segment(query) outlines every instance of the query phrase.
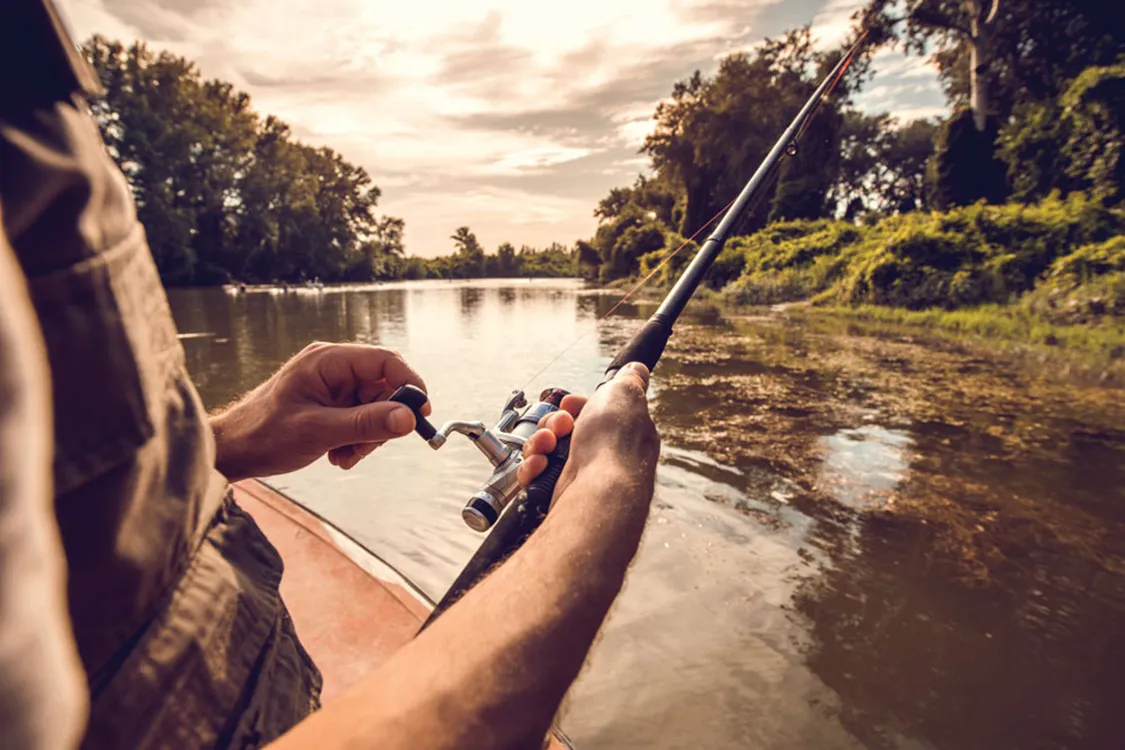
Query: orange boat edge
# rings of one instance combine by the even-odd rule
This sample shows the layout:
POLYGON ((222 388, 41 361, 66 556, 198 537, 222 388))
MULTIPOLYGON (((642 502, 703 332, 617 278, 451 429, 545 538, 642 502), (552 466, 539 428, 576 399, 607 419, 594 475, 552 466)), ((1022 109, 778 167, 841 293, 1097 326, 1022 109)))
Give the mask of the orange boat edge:
MULTIPOLYGON (((433 602, 400 573, 326 519, 259 480, 246 480, 232 484, 236 503, 250 513, 282 557, 285 567, 280 589, 302 643, 320 669, 324 679, 322 699, 325 704, 370 673, 412 639, 432 609, 433 602)), ((565 736, 557 729, 546 747, 556 750, 573 748, 565 736)))

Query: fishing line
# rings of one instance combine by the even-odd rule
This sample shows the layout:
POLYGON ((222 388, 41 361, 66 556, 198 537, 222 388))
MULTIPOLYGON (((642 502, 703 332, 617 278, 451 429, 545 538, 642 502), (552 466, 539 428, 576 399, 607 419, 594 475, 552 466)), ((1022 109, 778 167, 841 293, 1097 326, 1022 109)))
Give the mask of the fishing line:
MULTIPOLYGON (((597 330, 597 325, 611 316, 638 291, 643 287, 686 246, 691 243, 725 213, 737 201, 737 195, 682 243, 667 255, 643 278, 635 285, 607 312, 595 320, 595 325, 575 338, 523 384, 519 390, 524 390, 580 342, 597 330)), ((810 116, 803 122, 791 141, 790 148, 786 155, 790 158, 796 156, 797 144, 821 110, 825 102, 842 79, 844 74, 854 61, 868 33, 866 29, 853 46, 846 59, 810 116)), ((741 225, 745 226, 762 200, 764 191, 744 210, 741 225)), ((774 166, 768 178, 771 183, 780 171, 780 159, 774 166)))
MULTIPOLYGON (((548 513, 557 482, 564 472, 570 453, 570 436, 559 439, 542 473, 522 491, 514 476, 520 466, 512 455, 535 430, 539 418, 559 408, 562 395, 558 390, 548 391, 522 414, 513 406, 520 400, 516 394, 510 396, 494 433, 478 422, 449 422, 438 432, 419 411, 428 398, 422 390, 407 384, 391 398, 414 409, 418 434, 432 447, 439 448, 453 431, 468 436, 489 458, 494 468, 488 480, 463 508, 462 515, 470 527, 480 531, 491 530, 425 622, 423 629, 533 535, 548 513)), ((647 283, 692 241, 720 217, 722 217, 646 322, 638 328, 608 365, 601 382, 607 382, 629 362, 640 362, 653 369, 666 349, 676 323, 709 272, 747 207, 757 202, 770 189, 775 168, 783 161, 808 119, 814 116, 827 91, 841 80, 841 73, 854 59, 863 42, 862 36, 838 61, 774 143, 737 198, 664 258, 598 321, 614 314, 647 283)), ((561 352, 531 379, 539 378, 562 356, 561 352)))
POLYGON ((597 324, 602 322, 612 315, 651 279, 677 254, 700 234, 709 227, 727 211, 736 199, 733 199, 721 209, 694 233, 676 248, 664 257, 656 267, 633 287, 607 312, 595 320, 595 326, 578 336, 559 352, 544 366, 527 380, 519 389, 523 390, 553 365, 581 341, 597 330, 597 324))

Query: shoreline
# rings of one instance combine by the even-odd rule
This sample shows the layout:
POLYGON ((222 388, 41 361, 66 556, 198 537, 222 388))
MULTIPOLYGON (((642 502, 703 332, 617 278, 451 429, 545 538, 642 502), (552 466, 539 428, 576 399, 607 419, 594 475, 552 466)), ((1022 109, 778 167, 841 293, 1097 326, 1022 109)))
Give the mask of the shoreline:
MULTIPOLYGON (((813 298, 761 305, 742 305, 731 300, 720 291, 708 290, 706 294, 691 300, 688 309, 698 312, 713 310, 733 319, 778 315, 869 326, 876 332, 896 335, 923 334, 943 343, 954 343, 978 349, 1002 349, 1008 354, 1017 353, 1067 377, 1095 381, 1105 385, 1125 387, 1125 319, 1107 316, 1096 322, 1071 324, 1053 322, 1018 305, 991 305, 953 310, 934 309, 917 310, 871 305, 857 306, 818 304, 813 298)), ((660 286, 645 286, 632 297, 633 302, 648 304, 658 303, 667 289, 660 286)), ((625 293, 640 279, 632 278, 591 286, 608 293, 625 293)))

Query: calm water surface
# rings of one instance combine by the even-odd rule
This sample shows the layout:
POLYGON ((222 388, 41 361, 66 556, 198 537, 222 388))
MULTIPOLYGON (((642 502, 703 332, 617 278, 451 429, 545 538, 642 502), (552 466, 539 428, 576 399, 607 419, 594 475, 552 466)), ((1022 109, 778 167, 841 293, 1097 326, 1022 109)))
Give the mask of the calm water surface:
MULTIPOLYGON (((1033 362, 924 342, 905 332, 865 329, 777 314, 754 318, 701 309, 682 322, 652 383, 652 410, 664 439, 657 494, 643 548, 603 636, 571 697, 563 724, 580 748, 1117 748, 1125 746, 1125 412, 1121 391, 1070 384, 1038 372, 1033 362)), ((367 342, 399 349, 427 380, 437 420, 494 419, 508 392, 526 383, 530 394, 552 385, 587 392, 649 307, 631 307, 618 319, 595 321, 616 300, 569 282, 423 282, 290 293, 175 290, 171 298, 190 363, 207 406, 218 407, 252 387, 312 340, 367 342), (580 337, 567 356, 527 384, 562 346, 580 337)), ((437 599, 480 541, 460 520, 460 507, 488 474, 484 459, 465 441, 452 441, 437 454, 413 436, 386 445, 349 473, 323 462, 270 482, 339 523, 437 599)))

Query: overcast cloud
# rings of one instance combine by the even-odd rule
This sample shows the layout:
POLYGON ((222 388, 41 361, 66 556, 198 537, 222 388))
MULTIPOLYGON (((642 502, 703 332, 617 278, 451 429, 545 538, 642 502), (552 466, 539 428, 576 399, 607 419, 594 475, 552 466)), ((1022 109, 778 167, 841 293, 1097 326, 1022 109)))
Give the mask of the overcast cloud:
MULTIPOLYGON (((672 83, 699 68, 711 73, 724 53, 747 48, 764 38, 811 21, 823 46, 842 42, 858 0, 569 0, 563 4, 515 0, 383 0, 60 0, 76 38, 98 33, 125 41, 140 39, 196 60, 205 76, 227 79, 252 95, 257 111, 281 116, 306 143, 330 146, 369 170, 383 192, 381 211, 406 218, 407 252, 429 256, 450 252, 449 236, 456 227, 467 223, 491 252, 501 241, 537 245, 589 236, 594 228, 593 207, 610 187, 630 183, 647 162, 636 154, 657 102, 671 91, 672 83)), ((941 114, 943 101, 932 69, 921 60, 881 53, 875 61, 880 73, 860 99, 861 106, 907 118, 941 114)))

